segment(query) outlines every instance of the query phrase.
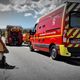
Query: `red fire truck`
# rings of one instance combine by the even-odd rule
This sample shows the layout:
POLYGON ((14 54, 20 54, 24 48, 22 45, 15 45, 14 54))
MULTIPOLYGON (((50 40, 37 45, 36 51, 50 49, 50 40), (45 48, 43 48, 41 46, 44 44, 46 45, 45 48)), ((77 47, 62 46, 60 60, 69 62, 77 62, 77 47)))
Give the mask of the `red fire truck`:
POLYGON ((37 24, 31 32, 30 43, 30 50, 33 51, 35 50, 33 49, 36 49, 42 51, 49 52, 52 58, 55 59, 59 57, 60 55, 62 56, 73 57, 73 56, 75 57, 80 56, 80 4, 75 2, 67 2, 63 4, 51 12, 45 15, 40 18, 38 23, 37 24))
POLYGON ((5 34, 6 42, 5 40, 7 46, 8 45, 17 45, 17 46, 21 45, 23 41, 22 38, 23 37, 22 34, 22 27, 18 26, 16 26, 8 25, 6 29, 5 34))
POLYGON ((23 34, 23 40, 24 44, 29 44, 30 39, 29 41, 30 34, 31 33, 27 32, 23 34))

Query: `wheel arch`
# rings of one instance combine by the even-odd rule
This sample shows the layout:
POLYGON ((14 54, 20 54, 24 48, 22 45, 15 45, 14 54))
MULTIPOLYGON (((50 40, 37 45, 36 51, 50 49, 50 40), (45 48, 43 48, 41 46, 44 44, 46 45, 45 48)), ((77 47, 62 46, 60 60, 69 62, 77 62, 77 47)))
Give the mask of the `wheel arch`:
POLYGON ((49 45, 49 51, 50 49, 53 45, 54 45, 56 44, 52 43, 49 45))

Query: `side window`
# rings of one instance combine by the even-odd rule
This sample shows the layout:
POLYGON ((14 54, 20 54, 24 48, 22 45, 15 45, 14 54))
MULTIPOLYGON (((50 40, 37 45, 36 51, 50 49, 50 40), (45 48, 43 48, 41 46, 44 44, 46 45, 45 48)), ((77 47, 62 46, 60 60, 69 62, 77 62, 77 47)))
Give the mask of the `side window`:
POLYGON ((69 20, 69 24, 71 28, 80 28, 80 12, 74 11, 70 13, 69 18, 70 16, 69 20))
POLYGON ((37 28, 37 33, 43 33, 44 31, 45 25, 39 24, 37 28))
POLYGON ((41 26, 44 28, 45 26, 46 25, 41 26))
POLYGON ((41 27, 39 23, 37 27, 36 30, 37 28, 37 33, 40 33, 41 31, 41 27))
POLYGON ((53 28, 60 28, 62 23, 62 13, 63 12, 59 13, 56 15, 51 17, 53 17, 52 20, 52 24, 53 28))
POLYGON ((46 28, 46 32, 53 32, 51 31, 61 29, 62 21, 62 17, 63 13, 61 12, 60 12, 56 14, 52 14, 50 18, 49 17, 47 21, 46 19, 46 26, 47 24, 46 28))
POLYGON ((39 23, 35 24, 34 29, 33 27, 32 32, 36 33, 38 24, 39 23))
POLYGON ((41 29, 41 26, 39 26, 39 29, 41 29))

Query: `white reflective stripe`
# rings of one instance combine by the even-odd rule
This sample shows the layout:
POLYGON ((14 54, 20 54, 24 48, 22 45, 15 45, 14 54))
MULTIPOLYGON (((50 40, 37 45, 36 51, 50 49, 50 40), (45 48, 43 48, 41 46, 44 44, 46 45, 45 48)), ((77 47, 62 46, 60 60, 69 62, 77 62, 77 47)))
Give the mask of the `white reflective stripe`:
POLYGON ((66 42, 68 40, 65 38, 63 38, 63 42, 66 42))
POLYGON ((69 43, 69 39, 67 39, 67 43, 69 43))
POLYGON ((68 16, 65 21, 69 21, 69 16, 68 16))
POLYGON ((72 44, 69 44, 68 47, 72 47, 72 44))
POLYGON ((80 8, 80 3, 76 8, 76 9, 73 10, 76 11, 80 8))
POLYGON ((65 37, 67 30, 64 30, 63 36, 65 37))
POLYGON ((67 30, 64 30, 63 38, 63 42, 66 42, 67 41, 66 36, 67 30))
POLYGON ((73 3, 69 8, 67 11, 68 14, 76 4, 77 3, 73 3))
POLYGON ((65 27, 66 30, 69 26, 69 25, 68 23, 65 27))

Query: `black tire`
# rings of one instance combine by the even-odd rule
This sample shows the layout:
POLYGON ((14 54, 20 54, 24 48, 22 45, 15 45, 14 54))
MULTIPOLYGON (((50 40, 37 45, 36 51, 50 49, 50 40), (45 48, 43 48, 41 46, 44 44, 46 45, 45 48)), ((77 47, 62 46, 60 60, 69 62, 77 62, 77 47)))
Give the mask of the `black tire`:
POLYGON ((32 44, 29 45, 30 51, 34 51, 32 44))
POLYGON ((7 45, 5 46, 10 46, 10 44, 8 43, 4 43, 7 45))
POLYGON ((59 56, 58 53, 57 49, 55 45, 52 45, 50 48, 50 54, 51 58, 55 60, 56 58, 57 60, 59 56))
POLYGON ((4 44, 8 45, 10 44, 6 43, 4 44))
POLYGON ((22 43, 16 45, 21 46, 22 46, 22 43))

